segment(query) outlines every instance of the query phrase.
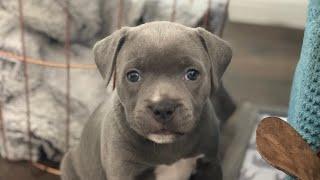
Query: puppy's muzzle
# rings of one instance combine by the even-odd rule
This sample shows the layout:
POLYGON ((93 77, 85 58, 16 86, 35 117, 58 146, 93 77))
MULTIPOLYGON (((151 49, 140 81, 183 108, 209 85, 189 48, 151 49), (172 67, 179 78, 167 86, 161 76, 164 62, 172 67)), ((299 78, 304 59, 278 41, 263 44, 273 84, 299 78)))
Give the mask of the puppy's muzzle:
POLYGON ((148 107, 150 111, 149 111, 152 115, 156 121, 162 124, 166 124, 171 121, 176 113, 177 107, 178 109, 179 104, 173 100, 167 99, 156 102, 155 102, 149 105, 148 107))

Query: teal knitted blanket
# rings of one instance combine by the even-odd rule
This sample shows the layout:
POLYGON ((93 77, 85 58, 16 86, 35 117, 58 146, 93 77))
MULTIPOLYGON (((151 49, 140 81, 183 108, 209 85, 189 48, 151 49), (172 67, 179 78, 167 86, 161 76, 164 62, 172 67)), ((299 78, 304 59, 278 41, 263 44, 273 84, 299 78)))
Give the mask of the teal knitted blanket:
MULTIPOLYGON (((320 148, 320 0, 310 0, 308 9, 308 13, 306 26, 300 59, 296 68, 290 98, 288 117, 289 122, 302 136, 309 144, 314 151, 319 152, 320 148)), ((292 179, 288 176, 287 180, 292 179)))
POLYGON ((301 56, 296 69, 291 93, 288 116, 289 122, 302 136, 310 145, 312 149, 318 152, 320 149, 320 0, 310 0, 308 10, 307 20, 302 48, 301 56))

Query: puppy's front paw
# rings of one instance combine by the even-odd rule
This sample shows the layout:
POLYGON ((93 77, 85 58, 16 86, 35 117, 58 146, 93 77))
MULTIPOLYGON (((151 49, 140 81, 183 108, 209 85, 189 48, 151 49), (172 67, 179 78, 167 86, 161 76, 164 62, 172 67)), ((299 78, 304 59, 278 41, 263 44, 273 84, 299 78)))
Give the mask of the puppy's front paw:
POLYGON ((201 158, 197 160, 196 169, 189 179, 190 180, 209 180, 213 179, 218 180, 222 180, 222 172, 221 168, 219 164, 212 163, 209 159, 203 158, 201 158))

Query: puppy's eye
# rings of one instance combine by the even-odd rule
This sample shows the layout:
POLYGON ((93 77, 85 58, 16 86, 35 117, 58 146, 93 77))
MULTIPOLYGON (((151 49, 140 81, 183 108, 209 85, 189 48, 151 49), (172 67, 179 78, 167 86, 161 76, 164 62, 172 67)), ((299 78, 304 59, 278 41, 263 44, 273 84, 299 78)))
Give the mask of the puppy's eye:
POLYGON ((138 82, 141 78, 139 72, 135 70, 132 70, 127 73, 127 77, 128 81, 133 82, 138 82))
POLYGON ((187 71, 185 75, 185 79, 188 80, 194 81, 198 78, 199 74, 200 74, 198 70, 194 69, 191 69, 187 70, 187 71))

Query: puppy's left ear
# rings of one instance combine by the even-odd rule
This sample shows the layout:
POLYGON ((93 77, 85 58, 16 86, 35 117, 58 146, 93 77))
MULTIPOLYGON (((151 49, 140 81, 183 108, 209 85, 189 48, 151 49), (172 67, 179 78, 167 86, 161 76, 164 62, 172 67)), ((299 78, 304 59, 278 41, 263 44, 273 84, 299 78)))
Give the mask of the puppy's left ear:
POLYGON ((204 29, 200 27, 196 28, 197 33, 200 38, 201 42, 204 47, 204 48, 208 54, 211 64, 211 78, 212 88, 213 86, 215 90, 217 90, 221 82, 221 78, 226 69, 230 62, 232 57, 232 50, 228 43, 217 36, 204 29))

